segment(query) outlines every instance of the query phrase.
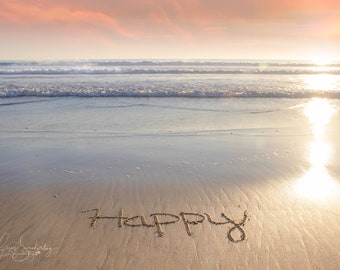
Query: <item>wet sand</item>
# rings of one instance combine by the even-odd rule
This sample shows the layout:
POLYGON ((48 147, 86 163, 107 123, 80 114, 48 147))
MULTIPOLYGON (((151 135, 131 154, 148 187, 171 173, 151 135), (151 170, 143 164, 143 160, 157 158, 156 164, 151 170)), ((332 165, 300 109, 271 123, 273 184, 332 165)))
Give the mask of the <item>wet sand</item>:
MULTIPOLYGON (((132 113, 137 119, 133 120, 129 114, 131 107, 123 107, 120 100, 109 118, 102 110, 105 101, 70 99, 63 100, 60 118, 51 118, 48 114, 56 115, 54 108, 60 108, 59 100, 51 100, 42 103, 26 103, 9 110, 1 107, 1 113, 8 117, 1 119, 0 192, 0 267, 4 269, 283 269, 336 269, 340 267, 339 249, 340 215, 339 162, 339 114, 335 112, 324 127, 322 136, 316 135, 312 122, 303 112, 310 100, 273 100, 282 107, 277 110, 262 109, 255 113, 253 107, 248 111, 236 112, 179 109, 174 101, 141 100, 151 106, 137 107, 144 115, 132 113), (14 121, 15 117, 24 116, 25 110, 33 112, 35 121, 14 121), (87 109, 74 116, 69 110, 77 106, 87 109), (154 102, 170 102, 166 108, 155 107, 154 102), (144 125, 133 123, 143 118, 151 120, 144 125), (320 159, 316 161, 313 152, 316 148, 320 159), (127 117, 118 121, 117 114, 127 117), (152 116, 157 110, 160 116, 152 116), (204 115, 207 119, 196 120, 204 115), (41 116, 41 111, 48 115, 41 116)), ((331 104, 335 109, 338 104, 332 100, 331 104)), ((243 108, 249 107, 250 101, 243 108)))

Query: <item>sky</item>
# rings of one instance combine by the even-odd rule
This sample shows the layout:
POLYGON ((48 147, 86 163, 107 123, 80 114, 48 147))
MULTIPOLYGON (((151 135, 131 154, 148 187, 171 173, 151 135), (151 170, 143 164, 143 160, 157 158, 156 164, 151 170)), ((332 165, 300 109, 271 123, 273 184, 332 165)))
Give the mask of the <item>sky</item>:
POLYGON ((329 58, 340 60, 340 0, 172 0, 0 0, 0 59, 6 60, 61 59, 148 59, 152 58, 173 59, 185 58, 214 59, 311 59, 321 60, 329 58))

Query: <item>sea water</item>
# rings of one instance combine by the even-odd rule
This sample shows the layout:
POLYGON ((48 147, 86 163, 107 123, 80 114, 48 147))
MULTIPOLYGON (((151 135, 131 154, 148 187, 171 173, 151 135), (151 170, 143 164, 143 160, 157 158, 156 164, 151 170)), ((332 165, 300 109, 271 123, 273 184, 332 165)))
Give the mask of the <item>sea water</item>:
MULTIPOLYGON (((319 66, 312 63, 292 61, 263 61, 181 60, 177 61, 145 60, 114 61, 110 60, 82 61, 4 61, 0 63, 0 172, 27 171, 34 167, 38 173, 42 168, 53 169, 58 162, 62 163, 63 171, 88 170, 90 163, 94 172, 103 166, 112 167, 111 161, 117 161, 120 165, 115 167, 123 177, 132 175, 147 166, 170 169, 176 164, 186 175, 191 173, 185 166, 195 163, 196 174, 208 180, 218 165, 222 176, 226 173, 227 164, 233 164, 233 180, 245 179, 245 160, 249 166, 258 166, 254 161, 265 162, 264 168, 275 168, 285 158, 300 158, 307 168, 310 164, 309 154, 313 139, 313 123, 304 111, 308 104, 315 105, 312 110, 319 123, 323 123, 325 145, 334 152, 333 167, 339 159, 338 141, 339 136, 340 80, 340 63, 319 66), (316 97, 322 97, 325 102, 309 103, 316 97), (324 114, 334 109, 335 113, 331 118, 324 114), (20 169, 10 167, 14 164, 20 164, 20 169)), ((289 167, 283 167, 282 171, 289 171, 289 167)), ((110 170, 107 179, 112 177, 110 170)))
POLYGON ((0 97, 17 97, 28 96, 51 97, 66 96, 89 97, 197 97, 201 98, 210 97, 240 97, 244 98, 263 97, 295 98, 319 96, 331 98, 340 98, 340 62, 321 66, 309 62, 297 61, 232 60, 101 60, 68 60, 66 61, 0 61, 0 97))
POLYGON ((305 126, 304 134, 309 132, 307 119, 303 113, 303 106, 310 98, 317 97, 328 98, 334 106, 338 106, 340 95, 340 62, 321 66, 302 61, 218 60, 83 60, 68 61, 0 61, 0 133, 6 145, 9 138, 24 137, 75 137, 102 137, 152 135, 179 135, 240 134, 260 134, 267 129, 271 132, 288 130, 305 126))

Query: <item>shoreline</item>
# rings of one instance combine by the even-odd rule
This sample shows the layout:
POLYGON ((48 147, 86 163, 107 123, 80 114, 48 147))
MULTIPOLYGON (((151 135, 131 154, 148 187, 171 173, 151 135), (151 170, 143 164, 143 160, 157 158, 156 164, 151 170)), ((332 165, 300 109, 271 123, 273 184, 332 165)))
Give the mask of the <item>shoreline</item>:
POLYGON ((335 114, 327 124, 327 131, 322 138, 323 148, 318 162, 314 163, 310 154, 319 141, 312 132, 312 126, 302 112, 301 101, 291 100, 274 100, 272 104, 261 104, 249 101, 238 101, 238 111, 231 110, 231 101, 202 102, 185 101, 191 110, 173 109, 185 104, 174 104, 172 100, 148 100, 150 105, 123 107, 124 103, 111 104, 106 100, 73 99, 62 102, 22 104, 9 110, 0 107, 6 120, 1 120, 0 145, 0 216, 0 267, 7 269, 137 269, 267 269, 316 269, 335 269, 340 267, 338 236, 340 230, 339 147, 339 114, 335 114), (315 180, 309 176, 316 168, 320 174, 315 180), (80 131, 90 131, 90 135, 82 136, 80 131), (327 160, 326 151, 329 147, 331 155, 327 160), (107 136, 97 135, 103 131, 107 136), (327 196, 319 197, 321 191, 327 196))

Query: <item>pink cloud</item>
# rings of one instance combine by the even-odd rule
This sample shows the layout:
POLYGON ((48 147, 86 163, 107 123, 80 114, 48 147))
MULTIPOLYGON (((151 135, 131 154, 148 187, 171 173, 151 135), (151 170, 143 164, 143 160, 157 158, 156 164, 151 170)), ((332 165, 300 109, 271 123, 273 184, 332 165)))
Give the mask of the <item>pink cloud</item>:
POLYGON ((59 27, 61 25, 76 25, 81 28, 85 27, 90 27, 106 29, 124 37, 130 38, 134 38, 134 35, 129 31, 125 30, 115 18, 100 12, 96 12, 89 10, 71 10, 65 7, 54 7, 44 8, 40 6, 20 3, 18 2, 8 2, 1 4, 0 18, 0 22, 11 24, 12 27, 19 26, 29 27, 32 26, 32 30, 39 25, 54 25, 59 27))
POLYGON ((15 24, 33 25, 40 24, 55 24, 76 25, 80 28, 85 27, 90 27, 94 29, 112 31, 120 36, 129 38, 176 37, 190 40, 197 34, 209 34, 209 29, 214 29, 211 34, 215 33, 219 27, 225 33, 227 28, 237 24, 244 24, 285 22, 297 24, 316 21, 322 23, 325 19, 322 14, 331 14, 331 16, 339 17, 340 7, 338 0, 302 0, 298 1, 284 0, 277 1, 267 0, 185 0, 138 0, 134 1, 106 0, 97 1, 87 0, 64 0, 56 1, 46 0, 36 1, 32 0, 18 1, 8 1, 0 0, 1 9, 0 14, 0 20, 15 24))
POLYGON ((127 56, 134 50, 138 56, 142 49, 153 53, 158 50, 166 53, 179 50, 190 53, 196 49, 198 55, 203 49, 209 51, 212 47, 224 52, 226 47, 237 50, 243 46, 260 43, 263 48, 267 46, 289 44, 289 48, 302 47, 315 41, 326 39, 331 40, 336 46, 340 36, 340 0, 256 0, 137 0, 133 1, 115 0, 0 0, 0 30, 8 48, 14 43, 18 44, 31 40, 37 46, 46 42, 57 43, 65 42, 63 49, 77 45, 77 49, 84 46, 88 46, 88 51, 98 51, 105 47, 109 53, 116 48, 128 51, 127 56))

